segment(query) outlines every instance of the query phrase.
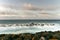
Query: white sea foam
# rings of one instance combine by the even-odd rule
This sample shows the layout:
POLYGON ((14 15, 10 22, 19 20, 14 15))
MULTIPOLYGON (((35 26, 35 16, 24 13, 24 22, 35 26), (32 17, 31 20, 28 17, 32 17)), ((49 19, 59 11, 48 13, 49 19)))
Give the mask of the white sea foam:
POLYGON ((56 31, 60 30, 60 26, 59 28, 60 25, 58 24, 54 25, 56 26, 45 26, 47 25, 43 26, 23 26, 11 27, 0 27, 0 34, 13 34, 26 33, 32 33, 44 31, 56 31))

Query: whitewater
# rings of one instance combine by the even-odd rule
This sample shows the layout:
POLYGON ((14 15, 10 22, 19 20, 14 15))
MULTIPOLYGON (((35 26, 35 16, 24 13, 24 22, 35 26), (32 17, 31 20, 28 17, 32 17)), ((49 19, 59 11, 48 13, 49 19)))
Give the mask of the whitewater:
POLYGON ((44 31, 54 31, 52 32, 56 31, 60 31, 60 24, 56 24, 53 26, 46 26, 48 25, 40 26, 21 26, 9 27, 0 27, 0 34, 14 34, 27 33, 34 33, 44 31))

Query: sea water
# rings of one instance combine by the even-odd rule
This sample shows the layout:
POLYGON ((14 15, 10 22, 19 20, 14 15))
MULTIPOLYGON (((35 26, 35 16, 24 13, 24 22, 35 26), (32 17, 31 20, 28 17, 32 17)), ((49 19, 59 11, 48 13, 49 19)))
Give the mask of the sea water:
POLYGON ((45 26, 47 25, 43 26, 18 26, 14 27, 16 26, 8 27, 10 26, 6 27, 0 27, 0 34, 14 34, 27 33, 34 33, 44 31, 60 31, 60 20, 0 20, 0 24, 24 24, 29 23, 27 24, 32 23, 46 23, 44 24, 48 23, 46 24, 52 23, 56 25, 52 26, 45 26))

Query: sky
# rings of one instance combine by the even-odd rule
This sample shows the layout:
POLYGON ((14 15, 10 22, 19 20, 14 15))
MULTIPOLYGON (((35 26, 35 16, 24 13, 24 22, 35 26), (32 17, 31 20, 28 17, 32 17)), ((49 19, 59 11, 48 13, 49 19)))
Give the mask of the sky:
POLYGON ((3 19, 3 20, 6 19, 60 19, 59 16, 60 18, 60 0, 0 0, 0 20, 3 19))

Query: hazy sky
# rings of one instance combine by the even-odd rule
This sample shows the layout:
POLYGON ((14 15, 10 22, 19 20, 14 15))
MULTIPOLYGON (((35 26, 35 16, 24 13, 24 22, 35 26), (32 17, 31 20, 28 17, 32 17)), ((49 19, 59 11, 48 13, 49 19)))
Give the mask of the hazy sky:
POLYGON ((60 18, 60 0, 0 0, 0 19, 60 19, 59 16, 60 18))

